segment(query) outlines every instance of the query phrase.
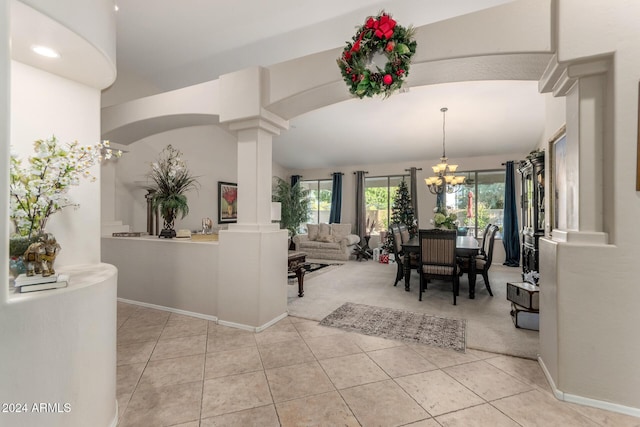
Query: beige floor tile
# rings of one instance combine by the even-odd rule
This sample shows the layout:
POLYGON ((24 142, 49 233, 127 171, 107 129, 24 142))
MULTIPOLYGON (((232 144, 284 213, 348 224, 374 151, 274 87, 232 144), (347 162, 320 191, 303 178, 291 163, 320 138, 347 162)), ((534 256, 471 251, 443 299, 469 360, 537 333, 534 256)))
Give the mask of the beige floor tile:
POLYGON ((429 419, 419 421, 414 423, 404 425, 406 426, 404 427, 441 427, 440 424, 436 422, 433 418, 429 418, 429 419))
POLYGON ((122 345, 117 345, 117 366, 138 363, 146 363, 149 359, 156 345, 156 341, 149 341, 145 342, 140 342, 122 345))
POLYGON ((479 360, 474 354, 458 352, 457 351, 419 344, 412 344, 409 346, 439 368, 443 368, 460 364, 467 363, 479 360))
POLYGON ((317 321, 303 318, 299 317, 291 316, 286 317, 290 320, 290 322, 295 324, 297 323, 312 322, 317 323, 317 321))
POLYGON ((388 339, 380 337, 372 336, 356 333, 350 333, 349 336, 351 336, 353 340, 362 350, 366 352, 401 346, 406 345, 401 341, 388 339))
MULTIPOLYGON (((221 331, 216 329, 217 332, 208 334, 207 339, 207 352, 227 351, 247 347, 253 347, 257 346, 254 334, 247 331, 236 330, 232 331, 221 331)), ((211 326, 208 330, 211 331, 211 326)))
POLYGON ((259 333, 255 333, 255 339, 258 345, 259 346, 294 340, 300 338, 300 336, 294 325, 289 322, 287 323, 278 323, 259 333))
POLYGON ((351 338, 349 334, 340 334, 338 335, 331 335, 305 339, 305 341, 317 359, 324 359, 358 353, 361 353, 362 351, 351 338))
POLYGON ((425 409, 431 416, 436 416, 484 403, 482 399, 448 375, 440 370, 435 370, 395 379, 395 381, 425 409))
POLYGON ((204 364, 204 354, 189 356, 160 360, 153 360, 148 363, 140 380, 138 387, 159 387, 174 384, 188 383, 203 380, 204 364))
POLYGON ((568 403, 568 406, 596 422, 605 427, 640 427, 640 417, 635 417, 627 415, 582 405, 568 403))
POLYGON ((389 379, 389 376, 381 369, 364 353, 351 355, 322 360, 319 362, 335 386, 340 389, 389 379))
POLYGON ((537 361, 526 359, 501 355, 495 358, 487 359, 486 362, 519 379, 524 382, 538 387, 550 393, 552 392, 551 387, 548 382, 541 367, 537 361))
POLYGON ((138 306, 121 302, 117 301, 117 317, 120 318, 124 318, 125 320, 135 312, 138 308, 138 306))
POLYGON ((136 311, 131 314, 127 322, 137 326, 150 325, 164 325, 169 317, 171 313, 170 312, 143 307, 139 307, 136 311))
POLYGON ((163 331, 159 339, 162 340, 188 336, 201 335, 207 335, 207 322, 194 322, 184 321, 179 323, 173 323, 164 327, 163 331))
POLYGON ((266 370, 267 379, 275 402, 295 399, 335 390, 333 385, 317 361, 307 363, 266 370))
POLYGON ((437 417, 436 420, 444 427, 484 427, 488 426, 495 427, 518 427, 518 424, 489 404, 483 404, 437 417))
POLYGON ((313 321, 304 319, 298 319, 296 322, 292 321, 295 327, 298 332, 304 339, 318 337, 323 336, 344 334, 345 332, 337 328, 328 327, 319 325, 317 321, 313 321))
POLYGON ((205 319, 202 319, 197 317, 181 314, 175 313, 171 313, 168 319, 166 326, 174 326, 177 324, 186 323, 199 324, 201 323, 207 325, 209 321, 205 319))
POLYGON ((533 426, 547 426, 580 427, 597 426, 598 424, 585 417, 572 409, 564 403, 557 400, 552 396, 539 390, 535 390, 492 402, 492 405, 524 427, 533 426))
POLYGON ((481 360, 484 360, 492 358, 500 357, 502 355, 495 353, 487 352, 485 351, 467 348, 466 353, 470 354, 481 360))
POLYGON ((120 422, 118 427, 145 426, 169 426, 198 420, 200 412, 200 404, 202 397, 202 381, 193 383, 181 384, 159 387, 140 388, 136 389, 120 422))
POLYGON ((268 369, 299 364, 315 360, 314 356, 304 341, 300 338, 295 340, 278 343, 262 346, 259 349, 264 368, 268 369))
POLYGON ((137 363, 135 364, 123 365, 117 366, 116 389, 116 396, 125 395, 131 396, 135 389, 146 365, 146 363, 137 363))
POLYGON ((368 352, 369 357, 384 370, 387 374, 393 378, 437 369, 437 367, 418 354, 408 346, 401 346, 368 352))
POLYGON ((277 403, 276 408, 280 421, 282 427, 296 426, 298 427, 303 426, 307 427, 316 426, 330 426, 355 427, 360 425, 341 397, 336 391, 327 393, 285 402, 277 403))
POLYGON ((397 426, 428 418, 429 414, 392 380, 388 380, 345 389, 339 392, 362 426, 397 426))
POLYGON ((159 340, 151 356, 151 360, 156 360, 180 357, 200 354, 204 354, 206 350, 206 335, 200 335, 196 336, 170 339, 160 341, 159 340))
POLYGON ((232 375, 263 370, 261 359, 257 347, 247 347, 234 350, 226 351, 222 352, 208 353, 206 357, 205 374, 205 379, 215 378, 232 375))
POLYGON ((128 318, 129 317, 125 317, 119 316, 117 318, 117 329, 118 329, 125 323, 128 318))
POLYGON ((117 336, 117 344, 119 345, 145 341, 156 341, 160 336, 164 327, 163 325, 144 325, 142 326, 130 325, 128 321, 118 329, 117 336))
POLYGON ((200 427, 278 427, 280 426, 274 405, 270 405, 241 411, 233 413, 210 418, 201 419, 200 427))
POLYGON ((490 401, 531 390, 533 387, 520 381, 514 377, 489 364, 484 361, 479 361, 442 369, 465 386, 484 399, 490 401))
POLYGON ((202 418, 212 417, 238 411, 267 405, 273 403, 266 378, 264 372, 261 371, 207 380, 204 381, 204 388, 202 402, 202 418))
POLYGON ((193 422, 182 423, 171 426, 172 427, 199 427, 200 423, 199 421, 191 421, 193 422))

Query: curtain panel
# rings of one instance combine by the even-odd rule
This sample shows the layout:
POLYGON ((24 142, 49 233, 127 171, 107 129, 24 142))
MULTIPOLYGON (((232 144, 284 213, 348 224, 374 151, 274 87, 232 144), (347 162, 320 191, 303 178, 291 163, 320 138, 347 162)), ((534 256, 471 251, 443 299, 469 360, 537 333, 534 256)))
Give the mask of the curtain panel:
POLYGON ((504 265, 515 267, 520 266, 520 246, 516 196, 515 179, 515 172, 514 161, 506 161, 505 182, 503 233, 503 244, 505 249, 506 257, 504 265))
POLYGON ((329 223, 341 223, 341 214, 342 192, 342 178, 343 174, 340 172, 335 172, 331 175, 333 175, 332 184, 331 205, 329 223))
POLYGON ((355 231, 358 236, 363 240, 366 233, 366 211, 365 188, 365 171, 355 171, 356 179, 356 211, 355 209, 356 216, 355 231))

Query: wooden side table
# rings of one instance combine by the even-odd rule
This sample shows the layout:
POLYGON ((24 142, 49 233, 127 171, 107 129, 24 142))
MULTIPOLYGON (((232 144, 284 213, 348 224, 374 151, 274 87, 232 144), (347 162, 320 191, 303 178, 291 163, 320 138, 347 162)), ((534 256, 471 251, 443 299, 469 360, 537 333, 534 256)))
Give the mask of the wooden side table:
POLYGON ((298 281, 299 294, 297 295, 302 298, 304 294, 303 285, 304 275, 306 271, 304 267, 306 263, 306 258, 307 254, 305 252, 293 251, 289 250, 288 253, 288 272, 295 273, 298 281))

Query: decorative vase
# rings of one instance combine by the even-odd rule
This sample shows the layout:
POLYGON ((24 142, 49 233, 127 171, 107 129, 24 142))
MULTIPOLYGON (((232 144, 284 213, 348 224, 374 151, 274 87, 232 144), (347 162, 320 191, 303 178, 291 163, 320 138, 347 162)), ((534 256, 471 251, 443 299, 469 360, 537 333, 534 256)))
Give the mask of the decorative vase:
POLYGON ((163 230, 159 233, 159 238, 172 238, 176 237, 176 232, 174 228, 174 224, 176 215, 175 209, 171 209, 167 211, 163 214, 164 223, 163 230))

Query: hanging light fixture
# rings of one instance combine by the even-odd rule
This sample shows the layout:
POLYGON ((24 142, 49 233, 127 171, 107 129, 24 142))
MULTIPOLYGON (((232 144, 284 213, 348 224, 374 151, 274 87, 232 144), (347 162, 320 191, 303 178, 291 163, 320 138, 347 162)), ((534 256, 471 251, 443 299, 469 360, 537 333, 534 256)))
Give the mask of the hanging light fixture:
POLYGON ((424 179, 429 190, 433 194, 440 194, 444 192, 451 193, 457 192, 463 187, 460 185, 464 183, 465 177, 454 175, 459 165, 451 165, 447 163, 447 158, 445 152, 445 115, 449 108, 444 107, 439 110, 443 113, 443 149, 442 156, 440 159, 440 163, 432 167, 435 176, 424 179))

